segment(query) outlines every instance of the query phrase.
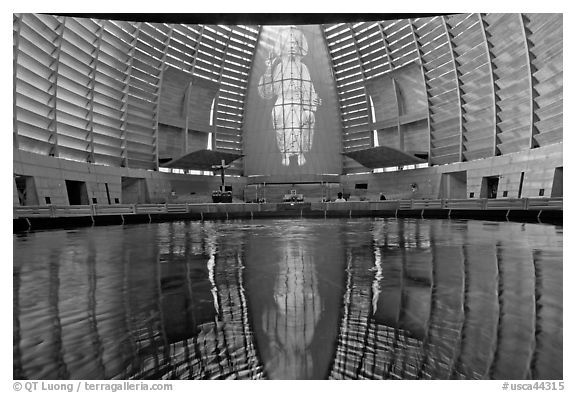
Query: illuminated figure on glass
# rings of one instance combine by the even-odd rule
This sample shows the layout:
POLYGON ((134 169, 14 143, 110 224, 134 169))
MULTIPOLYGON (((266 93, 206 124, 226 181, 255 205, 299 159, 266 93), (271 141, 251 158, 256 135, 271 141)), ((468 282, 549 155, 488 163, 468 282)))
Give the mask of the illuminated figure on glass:
POLYGON ((272 124, 275 131, 277 144, 282 156, 282 164, 286 166, 290 165, 290 156, 296 156, 298 165, 304 165, 306 161, 304 154, 310 152, 313 141, 315 118, 314 113, 321 104, 321 100, 315 91, 307 66, 302 62, 302 58, 308 53, 308 44, 302 31, 294 26, 282 28, 275 42, 273 50, 266 61, 266 70, 259 80, 258 90, 261 97, 267 99, 277 96, 272 112, 272 124))

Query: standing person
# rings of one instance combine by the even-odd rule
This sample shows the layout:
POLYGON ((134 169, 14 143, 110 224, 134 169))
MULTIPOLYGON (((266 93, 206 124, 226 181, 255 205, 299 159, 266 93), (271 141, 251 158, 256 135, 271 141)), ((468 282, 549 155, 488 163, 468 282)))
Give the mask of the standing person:
POLYGON ((334 201, 337 202, 346 202, 346 201, 343 197, 343 196, 342 192, 338 192, 337 196, 338 196, 336 200, 334 201))

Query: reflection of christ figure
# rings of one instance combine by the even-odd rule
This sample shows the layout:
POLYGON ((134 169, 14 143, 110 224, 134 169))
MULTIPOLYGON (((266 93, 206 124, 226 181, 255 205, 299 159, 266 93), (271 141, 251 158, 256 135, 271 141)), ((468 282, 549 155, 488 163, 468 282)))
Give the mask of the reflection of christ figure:
POLYGON ((288 167, 290 156, 297 156, 298 165, 305 164, 304 154, 309 152, 312 145, 315 120, 314 113, 322 102, 316 93, 308 69, 301 59, 308 53, 308 45, 304 34, 293 25, 282 30, 275 44, 273 52, 266 61, 267 69, 258 82, 259 93, 262 98, 269 99, 277 96, 272 112, 272 124, 276 134, 277 144, 282 155, 282 164, 288 167))
POLYGON ((309 379, 313 373, 314 367, 311 346, 315 333, 316 326, 319 321, 322 310, 322 301, 318 289, 318 280, 310 251, 289 241, 285 246, 285 253, 279 264, 280 268, 274 284, 274 303, 262 315, 263 330, 268 337, 269 342, 267 350, 270 356, 266 364, 266 370, 272 379, 309 379))

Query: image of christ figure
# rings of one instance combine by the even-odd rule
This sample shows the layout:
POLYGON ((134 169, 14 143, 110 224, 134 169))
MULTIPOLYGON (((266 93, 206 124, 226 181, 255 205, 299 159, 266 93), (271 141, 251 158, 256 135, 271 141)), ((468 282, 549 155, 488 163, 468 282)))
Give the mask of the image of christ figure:
POLYGON ((272 120, 272 127, 276 134, 276 141, 282 157, 282 163, 285 167, 290 165, 290 157, 296 156, 298 166, 304 165, 306 161, 304 153, 309 153, 313 142, 315 119, 315 113, 321 101, 315 90, 308 68, 302 61, 303 57, 308 53, 308 44, 304 35, 296 26, 289 26, 282 29, 266 61, 266 70, 259 80, 258 89, 260 96, 265 99, 276 98, 271 114, 272 120))

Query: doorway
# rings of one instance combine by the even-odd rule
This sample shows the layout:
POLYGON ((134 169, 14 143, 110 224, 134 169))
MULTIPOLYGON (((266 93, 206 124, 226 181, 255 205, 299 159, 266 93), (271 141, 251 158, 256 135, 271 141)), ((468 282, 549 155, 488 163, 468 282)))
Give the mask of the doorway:
POLYGON ((30 176, 15 175, 14 177, 18 195, 19 202, 20 206, 31 206, 39 204, 35 185, 34 178, 30 176))
POLYGON ((467 175, 466 171, 460 171, 456 172, 444 173, 443 172, 441 180, 441 192, 440 199, 465 199, 467 196, 467 175))
POLYGON ((491 176, 489 177, 483 177, 482 182, 481 189, 481 193, 480 197, 483 198, 493 199, 497 197, 499 178, 499 176, 491 176))
POLYGON ((552 186, 551 195, 552 198, 563 197, 563 167, 557 167, 559 168, 555 168, 555 169, 552 186))
POLYGON ((88 195, 86 186, 86 182, 79 181, 65 180, 69 203, 69 205, 89 205, 88 195))

